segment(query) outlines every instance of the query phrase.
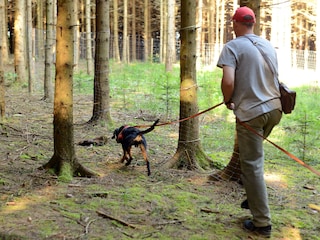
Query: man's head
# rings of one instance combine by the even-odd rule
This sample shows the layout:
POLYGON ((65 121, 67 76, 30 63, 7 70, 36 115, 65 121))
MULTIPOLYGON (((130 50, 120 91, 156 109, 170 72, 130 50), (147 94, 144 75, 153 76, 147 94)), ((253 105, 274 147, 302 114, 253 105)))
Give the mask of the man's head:
POLYGON ((255 15, 252 9, 251 9, 247 7, 241 7, 237 9, 232 18, 234 31, 237 37, 240 36, 244 36, 242 35, 253 33, 253 28, 254 24, 256 21, 255 15))
POLYGON ((245 6, 243 7, 238 8, 232 18, 232 20, 236 22, 249 23, 255 23, 256 21, 255 15, 252 9, 249 8, 245 6))

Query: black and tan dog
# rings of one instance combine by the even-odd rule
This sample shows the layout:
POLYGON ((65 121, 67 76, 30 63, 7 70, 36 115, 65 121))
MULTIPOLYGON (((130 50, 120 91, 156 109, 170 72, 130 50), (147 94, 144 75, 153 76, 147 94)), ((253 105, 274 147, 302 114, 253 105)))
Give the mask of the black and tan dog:
POLYGON ((146 163, 147 167, 148 176, 151 174, 149 160, 148 162, 147 151, 147 143, 144 134, 151 132, 159 121, 159 119, 155 121, 151 127, 145 130, 141 131, 138 128, 134 127, 126 126, 122 126, 119 128, 114 130, 113 136, 112 139, 116 138, 117 143, 122 143, 123 155, 120 162, 124 162, 126 159, 126 166, 128 166, 131 162, 133 158, 132 159, 131 150, 132 146, 138 147, 139 146, 141 150, 144 159, 146 163))

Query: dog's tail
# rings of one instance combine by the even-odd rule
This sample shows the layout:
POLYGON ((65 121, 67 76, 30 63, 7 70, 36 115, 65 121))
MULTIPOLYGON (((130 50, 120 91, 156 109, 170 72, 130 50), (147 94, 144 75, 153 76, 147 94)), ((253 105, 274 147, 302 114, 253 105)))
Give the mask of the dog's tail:
POLYGON ((155 127, 158 123, 160 119, 157 119, 150 128, 146 129, 147 130, 140 131, 139 135, 141 135, 151 132, 153 130, 154 130, 155 127))

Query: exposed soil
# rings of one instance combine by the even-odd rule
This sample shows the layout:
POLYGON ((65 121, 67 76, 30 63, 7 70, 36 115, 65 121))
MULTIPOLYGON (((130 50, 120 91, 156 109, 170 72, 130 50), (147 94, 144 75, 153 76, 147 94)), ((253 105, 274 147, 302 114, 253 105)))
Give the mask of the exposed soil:
MULTIPOLYGON (((243 220, 250 217, 250 211, 240 209, 240 203, 245 198, 243 189, 239 184, 232 182, 207 183, 208 173, 179 170, 162 170, 161 165, 175 152, 176 136, 171 128, 157 129, 147 135, 152 174, 147 178, 144 162, 138 151, 135 153, 136 159, 131 166, 125 167, 119 161, 122 148, 111 139, 112 130, 102 126, 91 127, 82 124, 89 120, 91 114, 92 100, 90 96, 76 96, 74 109, 75 129, 75 142, 106 135, 109 139, 106 145, 98 147, 84 147, 75 145, 77 157, 82 164, 99 173, 98 178, 76 178, 70 183, 60 182, 57 177, 37 168, 48 161, 53 154, 52 105, 41 100, 41 95, 31 96, 27 94, 10 90, 7 94, 7 119, 0 126, 0 226, 0 239, 258 239, 257 237, 243 231, 241 227, 243 220), (156 142, 152 139, 155 135, 164 137, 164 141, 156 142), (170 140, 165 140, 165 136, 170 136, 170 140)), ((306 186, 290 186, 284 178, 276 178, 272 176, 282 176, 282 170, 280 166, 266 173, 272 212, 274 214, 273 239, 319 239, 319 212, 308 207, 309 203, 319 204, 319 183, 316 178, 306 186)), ((119 113, 113 113, 114 123, 123 125, 129 117, 119 113)))

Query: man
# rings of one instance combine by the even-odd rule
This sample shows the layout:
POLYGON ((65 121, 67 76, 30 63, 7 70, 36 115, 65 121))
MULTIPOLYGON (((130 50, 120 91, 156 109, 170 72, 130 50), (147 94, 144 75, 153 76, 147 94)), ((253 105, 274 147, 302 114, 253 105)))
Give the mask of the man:
POLYGON ((278 70, 277 58, 275 50, 268 41, 253 34, 254 23, 256 19, 253 11, 247 7, 239 7, 232 18, 234 31, 236 38, 226 44, 223 49, 219 58, 217 66, 223 68, 223 75, 221 83, 221 88, 226 106, 233 111, 236 116, 236 131, 238 140, 242 177, 242 181, 248 198, 240 206, 249 208, 253 216, 252 220, 246 220, 243 225, 245 230, 267 237, 271 237, 271 220, 266 185, 264 179, 264 160, 263 139, 244 126, 243 123, 253 129, 258 133, 266 137, 270 134, 274 126, 280 122, 282 115, 279 88, 279 84, 277 78, 277 72, 273 72, 278 70), (257 47, 261 47, 260 48, 275 68, 272 71, 257 47), (254 46, 253 42, 258 45, 254 46))

